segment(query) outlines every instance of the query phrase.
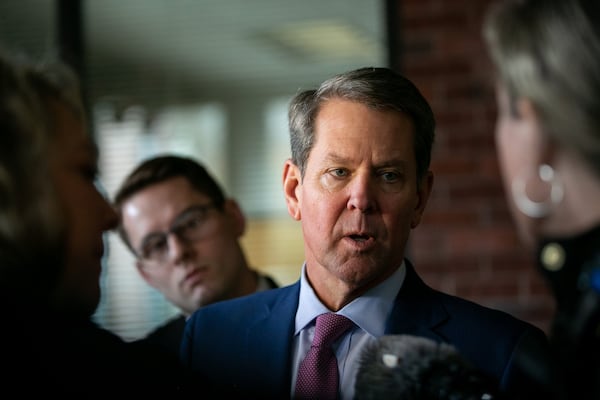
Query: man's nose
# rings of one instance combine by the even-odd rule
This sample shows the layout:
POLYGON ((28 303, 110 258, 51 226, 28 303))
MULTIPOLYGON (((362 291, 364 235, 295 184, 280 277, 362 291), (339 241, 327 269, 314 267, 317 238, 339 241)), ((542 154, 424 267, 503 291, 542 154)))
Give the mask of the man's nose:
POLYGON ((191 247, 191 243, 180 235, 175 232, 170 232, 167 238, 168 244, 167 254, 168 260, 173 260, 176 264, 183 259, 189 252, 191 247))
POLYGON ((376 202, 375 203, 376 195, 376 189, 374 179, 368 174, 364 173, 355 175, 347 187, 349 196, 348 201, 347 208, 352 210, 356 209, 362 212, 366 212, 374 209, 376 202))

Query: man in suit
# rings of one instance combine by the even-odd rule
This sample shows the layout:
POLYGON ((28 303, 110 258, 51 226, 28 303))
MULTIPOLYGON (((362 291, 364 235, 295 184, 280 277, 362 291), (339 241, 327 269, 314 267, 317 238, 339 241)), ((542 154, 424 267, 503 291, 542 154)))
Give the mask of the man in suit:
POLYGON ((142 278, 181 310, 181 315, 177 316, 148 334, 141 341, 161 346, 178 357, 186 318, 197 309, 211 303, 278 287, 273 279, 250 268, 239 241, 245 230, 245 216, 235 200, 225 197, 224 192, 218 183, 199 162, 190 158, 174 155, 161 155, 142 162, 127 176, 115 196, 115 205, 120 215, 119 233, 124 242, 136 257, 136 267, 142 278))
POLYGON ((494 379, 499 388, 507 389, 518 383, 519 371, 512 363, 525 343, 545 343, 546 337, 541 330, 506 313, 433 290, 420 279, 404 254, 410 231, 419 225, 433 185, 433 173, 429 169, 435 122, 430 106, 413 83, 390 69, 368 67, 347 72, 326 80, 318 89, 299 92, 289 105, 289 124, 291 139, 291 158, 284 163, 283 186, 289 214, 302 223, 305 257, 300 279, 295 284, 271 291, 207 306, 194 313, 187 322, 182 345, 181 359, 199 378, 229 386, 235 396, 250 398, 299 398, 296 388, 299 368, 310 347, 315 332, 316 318, 322 314, 335 313, 350 319, 353 325, 333 343, 339 376, 339 398, 352 400, 360 352, 368 344, 385 334, 410 334, 453 345, 472 363, 494 379))

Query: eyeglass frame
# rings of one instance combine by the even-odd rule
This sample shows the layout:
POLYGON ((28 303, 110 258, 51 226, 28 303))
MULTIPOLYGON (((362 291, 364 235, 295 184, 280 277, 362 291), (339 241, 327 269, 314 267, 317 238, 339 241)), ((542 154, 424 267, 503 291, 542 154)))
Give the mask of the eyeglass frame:
POLYGON ((184 226, 192 222, 191 217, 189 221, 185 218, 191 213, 199 211, 202 216, 196 216, 202 218, 198 227, 206 226, 209 211, 213 209, 221 210, 221 207, 213 202, 200 205, 194 205, 189 207, 175 217, 168 230, 158 232, 154 232, 144 238, 140 247, 141 249, 137 249, 133 252, 139 260, 156 264, 162 263, 166 261, 170 250, 168 244, 168 236, 173 235, 180 241, 187 243, 195 242, 204 238, 207 233, 201 234, 197 233, 191 237, 179 232, 183 229, 190 229, 190 226, 184 226), (143 250, 149 241, 156 237, 160 237, 160 243, 164 243, 165 248, 162 254, 159 258, 143 255, 152 252, 143 250))

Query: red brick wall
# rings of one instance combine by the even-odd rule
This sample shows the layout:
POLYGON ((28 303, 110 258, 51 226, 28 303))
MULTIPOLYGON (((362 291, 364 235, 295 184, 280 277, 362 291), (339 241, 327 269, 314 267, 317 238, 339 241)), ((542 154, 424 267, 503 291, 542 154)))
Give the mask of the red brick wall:
POLYGON ((536 271, 530 252, 521 246, 505 202, 505 195, 501 184, 494 144, 495 101, 493 90, 493 78, 481 36, 481 21, 490 0, 397 0, 390 11, 397 13, 397 23, 394 28, 399 49, 394 49, 391 64, 412 80, 421 90, 430 103, 436 116, 437 126, 432 165, 435 178, 433 190, 422 224, 413 232, 408 253, 421 275, 432 287, 503 310, 528 321, 548 331, 553 311, 553 302, 543 281, 536 271))

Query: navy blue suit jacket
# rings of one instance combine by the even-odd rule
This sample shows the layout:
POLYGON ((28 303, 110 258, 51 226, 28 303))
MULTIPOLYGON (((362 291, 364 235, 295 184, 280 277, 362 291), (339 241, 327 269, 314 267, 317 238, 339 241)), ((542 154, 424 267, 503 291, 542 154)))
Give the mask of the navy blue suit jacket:
MULTIPOLYGON (((295 315, 299 300, 300 281, 292 285, 210 305, 197 310, 187 322, 181 348, 181 359, 202 384, 211 382, 227 391, 235 397, 285 399, 291 396, 291 370, 295 315)), ((496 378, 501 388, 506 390, 519 383, 520 372, 513 362, 521 346, 533 342, 546 344, 546 336, 541 330, 504 312, 487 308, 472 302, 434 290, 421 280, 407 259, 407 274, 403 285, 396 298, 394 306, 386 327, 386 334, 406 334, 417 335, 452 344, 469 360, 488 374, 496 378)))

